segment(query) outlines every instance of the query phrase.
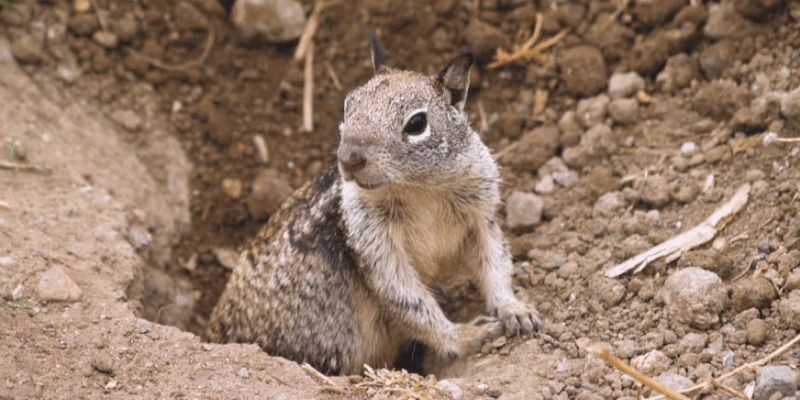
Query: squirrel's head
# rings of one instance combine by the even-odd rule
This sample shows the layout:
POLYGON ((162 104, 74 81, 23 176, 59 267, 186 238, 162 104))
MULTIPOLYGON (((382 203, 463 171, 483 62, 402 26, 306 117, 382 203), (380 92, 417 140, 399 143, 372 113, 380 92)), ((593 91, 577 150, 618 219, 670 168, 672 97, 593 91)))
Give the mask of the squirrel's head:
POLYGON ((469 72, 475 61, 474 55, 467 51, 460 53, 436 75, 430 76, 415 72, 396 70, 388 67, 379 43, 372 34, 368 34, 371 46, 371 58, 375 74, 368 82, 348 94, 344 100, 343 120, 340 126, 341 141, 338 150, 339 169, 345 181, 353 181, 363 190, 373 190, 389 186, 422 185, 426 186, 439 184, 441 180, 458 173, 458 166, 467 161, 469 146, 474 145, 476 133, 470 128, 464 110, 469 84, 469 72))

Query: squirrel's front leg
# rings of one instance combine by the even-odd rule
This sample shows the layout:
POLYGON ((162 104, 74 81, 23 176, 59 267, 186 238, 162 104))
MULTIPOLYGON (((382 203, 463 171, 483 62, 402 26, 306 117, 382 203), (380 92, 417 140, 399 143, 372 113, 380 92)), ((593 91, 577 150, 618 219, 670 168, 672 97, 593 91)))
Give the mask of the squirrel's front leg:
POLYGON ((502 231, 496 222, 490 221, 482 231, 479 248, 481 264, 478 278, 479 286, 486 298, 487 306, 490 315, 498 317, 504 324, 507 335, 514 334, 530 334, 538 330, 541 326, 541 320, 538 312, 534 306, 524 303, 516 298, 511 288, 511 281, 513 268, 512 259, 507 247, 502 231))
POLYGON ((361 238, 353 242, 362 244, 358 250, 363 262, 360 268, 368 286, 379 298, 382 305, 394 322, 403 326, 409 333, 410 338, 424 343, 442 359, 451 359, 465 356, 478 351, 483 344, 503 334, 503 325, 497 318, 481 317, 465 324, 454 324, 447 318, 431 293, 424 285, 409 260, 397 237, 380 229, 368 229, 360 231, 361 238))

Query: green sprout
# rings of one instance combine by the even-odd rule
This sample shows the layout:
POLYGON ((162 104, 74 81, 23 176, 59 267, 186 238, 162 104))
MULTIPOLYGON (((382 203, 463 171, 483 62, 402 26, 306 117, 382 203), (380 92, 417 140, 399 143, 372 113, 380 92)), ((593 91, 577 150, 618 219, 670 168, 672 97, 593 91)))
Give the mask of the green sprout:
MULTIPOLYGON (((13 162, 14 160, 14 155, 16 144, 15 145, 16 137, 12 137, 10 145, 7 156, 8 160, 8 161, 13 162)), ((0 0, 1 3, 4 0, 0 0)))
POLYGON ((25 304, 28 300, 28 298, 23 298, 17 301, 0 301, 0 309, 6 308, 19 310, 22 309, 30 309, 30 307, 25 304))

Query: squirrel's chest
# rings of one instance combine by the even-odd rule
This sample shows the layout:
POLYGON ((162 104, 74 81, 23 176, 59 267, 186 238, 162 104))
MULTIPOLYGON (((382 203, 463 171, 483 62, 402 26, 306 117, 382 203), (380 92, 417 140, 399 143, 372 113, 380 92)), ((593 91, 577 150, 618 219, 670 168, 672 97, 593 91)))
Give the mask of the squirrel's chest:
POLYGON ((473 219, 458 213, 447 207, 424 207, 410 215, 403 227, 404 246, 412 264, 425 284, 429 286, 440 283, 443 278, 450 275, 459 275, 460 269, 469 266, 468 254, 470 249, 476 248, 477 242, 476 227, 472 224, 473 219))

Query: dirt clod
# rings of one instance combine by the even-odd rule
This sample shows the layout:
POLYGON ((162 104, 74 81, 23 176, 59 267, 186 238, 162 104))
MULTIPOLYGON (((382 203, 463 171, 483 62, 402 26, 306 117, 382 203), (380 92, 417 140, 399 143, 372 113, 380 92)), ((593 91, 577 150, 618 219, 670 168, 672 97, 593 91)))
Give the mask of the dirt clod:
POLYGON ((593 46, 581 45, 563 51, 559 56, 557 61, 559 66, 561 79, 563 80, 567 90, 572 94, 579 97, 586 97, 596 94, 606 86, 607 82, 607 72, 605 62, 602 54, 599 49, 593 46))
POLYGON ((732 300, 735 311, 742 311, 751 308, 761 309, 768 307, 771 301, 777 297, 777 293, 771 283, 766 279, 762 277, 751 277, 742 280, 734 284, 732 288, 732 300))
POLYGON ((673 318, 680 322, 689 324, 699 329, 707 330, 719 321, 719 313, 724 309, 728 302, 728 294, 721 279, 712 272, 693 267, 680 270, 668 278, 665 284, 665 301, 668 313, 673 318))

